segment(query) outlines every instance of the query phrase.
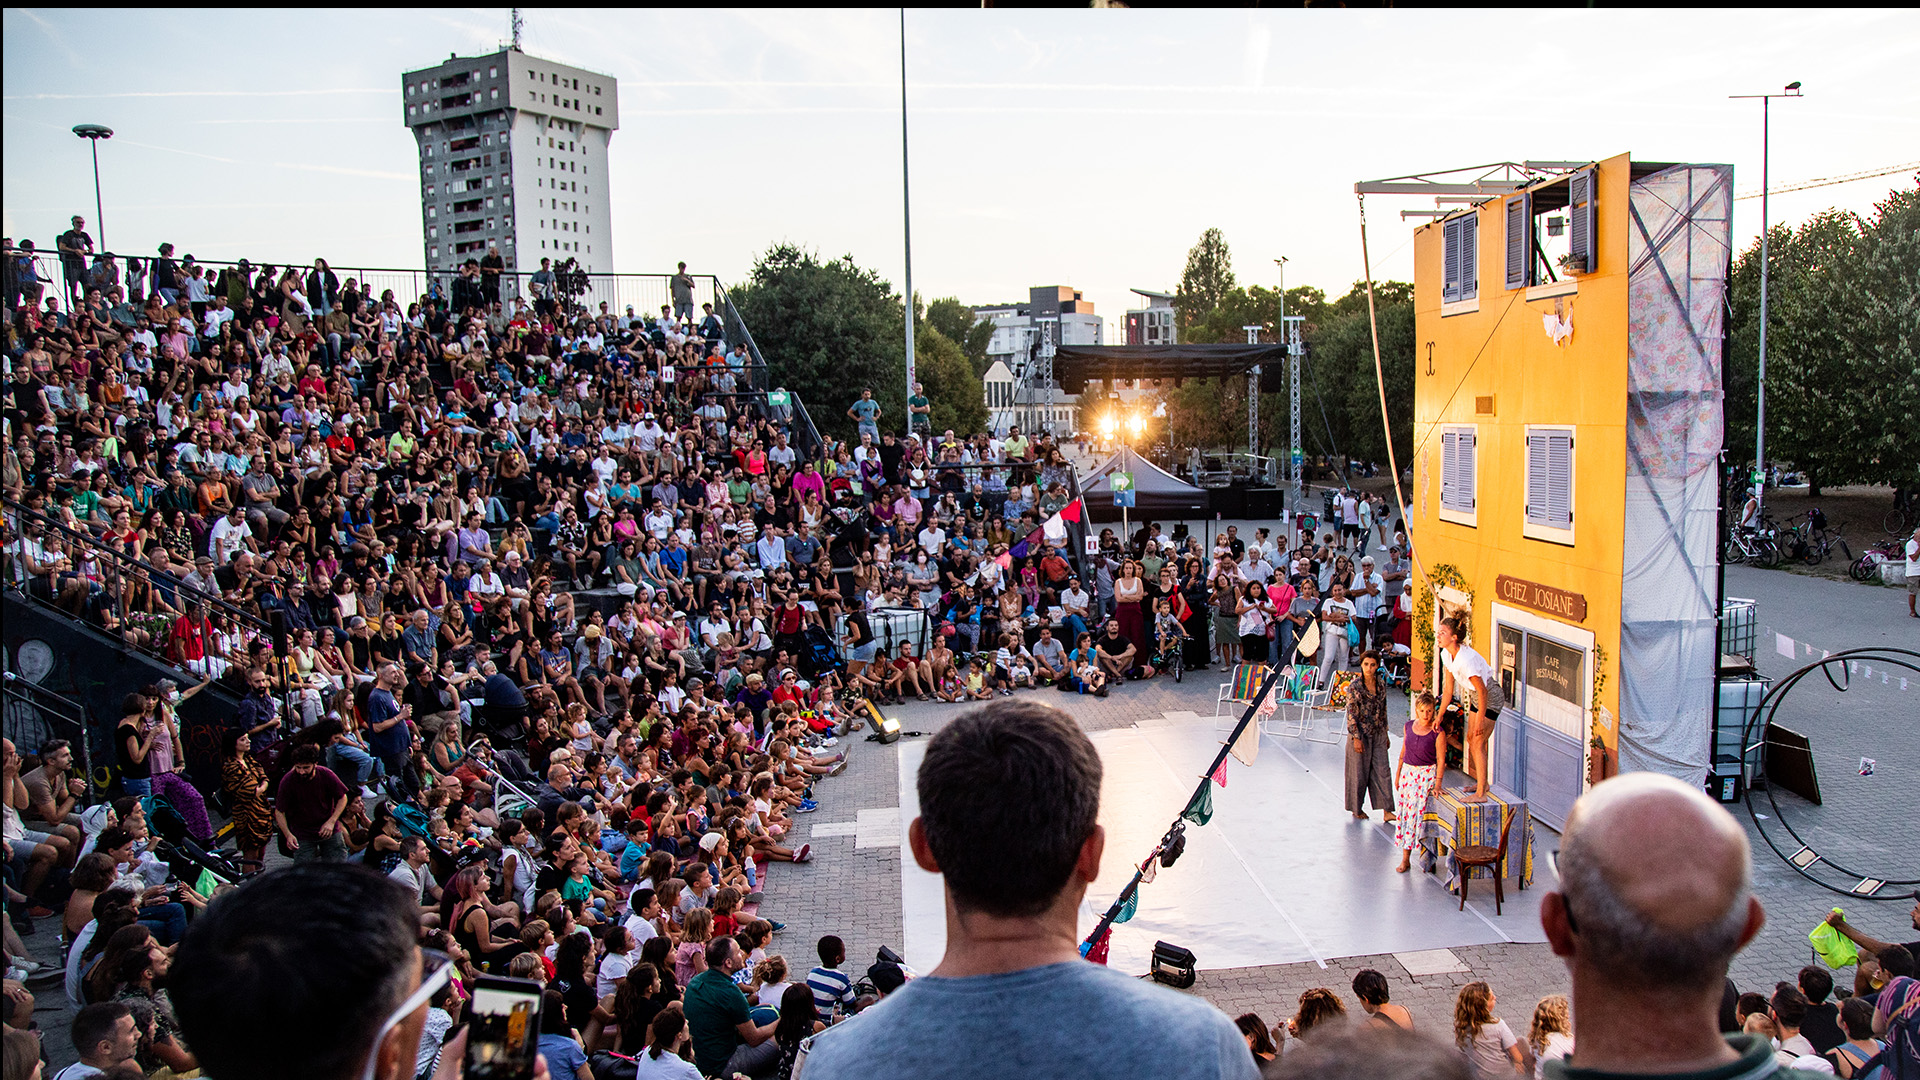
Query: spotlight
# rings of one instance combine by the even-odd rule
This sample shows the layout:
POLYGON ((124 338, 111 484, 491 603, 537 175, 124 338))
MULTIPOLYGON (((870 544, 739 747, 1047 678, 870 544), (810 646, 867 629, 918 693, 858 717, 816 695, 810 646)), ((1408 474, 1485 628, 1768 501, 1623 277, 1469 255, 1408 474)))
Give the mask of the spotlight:
POLYGON ((870 699, 861 699, 870 720, 874 731, 872 738, 883 744, 888 744, 898 741, 901 733, 901 724, 897 719, 882 716, 879 710, 870 699))

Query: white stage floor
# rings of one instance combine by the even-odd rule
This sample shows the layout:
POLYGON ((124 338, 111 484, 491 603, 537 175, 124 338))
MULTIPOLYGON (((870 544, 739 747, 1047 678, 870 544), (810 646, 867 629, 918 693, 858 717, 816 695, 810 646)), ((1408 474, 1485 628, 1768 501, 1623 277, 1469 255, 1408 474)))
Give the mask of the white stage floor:
MULTIPOLYGON (((1108 963, 1119 971, 1144 974, 1156 939, 1191 948, 1203 969, 1223 969, 1507 942, 1542 942, 1537 900, 1554 883, 1543 851, 1536 851, 1534 887, 1507 893, 1503 913, 1495 916, 1491 882, 1477 882, 1464 912, 1436 875, 1396 874, 1391 829, 1375 811, 1371 822, 1356 821, 1341 808, 1342 747, 1266 736, 1253 767, 1228 759, 1226 787, 1213 789, 1215 815, 1206 827, 1189 826, 1183 858, 1141 888, 1136 917, 1114 928, 1108 963)), ((1100 819, 1108 834, 1101 875, 1090 888, 1081 916, 1084 937, 1183 807, 1223 739, 1212 718, 1176 713, 1143 721, 1139 726, 1090 734, 1106 766, 1100 819)), ((941 880, 914 864, 904 831, 919 811, 913 778, 924 755, 924 742, 900 744, 900 803, 904 945, 908 964, 923 972, 937 965, 946 944, 941 880)), ((1539 845, 1554 843, 1552 832, 1540 827, 1539 845)))

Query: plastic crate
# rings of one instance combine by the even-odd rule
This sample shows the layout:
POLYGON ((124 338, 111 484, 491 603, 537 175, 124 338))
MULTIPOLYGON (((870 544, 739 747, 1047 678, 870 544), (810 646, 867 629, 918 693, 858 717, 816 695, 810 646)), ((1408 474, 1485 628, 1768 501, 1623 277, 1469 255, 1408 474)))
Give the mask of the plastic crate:
POLYGON ((1720 624, 1720 653, 1727 655, 1737 655, 1751 662, 1755 659, 1757 644, 1757 604, 1756 600, 1728 597, 1723 600, 1720 624))

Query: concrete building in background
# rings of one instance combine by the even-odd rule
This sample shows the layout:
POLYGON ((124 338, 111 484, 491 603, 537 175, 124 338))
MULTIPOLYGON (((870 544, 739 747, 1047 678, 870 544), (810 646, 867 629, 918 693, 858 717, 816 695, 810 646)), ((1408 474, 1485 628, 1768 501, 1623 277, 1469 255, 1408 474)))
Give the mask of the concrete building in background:
POLYGON ((1103 345, 1104 320, 1094 312, 1094 304, 1069 286, 1032 287, 1028 302, 974 306, 975 321, 991 321, 996 329, 987 346, 987 360, 1004 362, 1011 371, 1019 371, 1023 361, 1041 340, 1043 323, 1052 324, 1054 345, 1103 345))
POLYGON ((1047 396, 1044 382, 1029 379, 1026 369, 1050 327, 1054 345, 1103 345, 1104 321, 1080 292, 1068 286, 1031 287, 1028 302, 973 306, 976 321, 989 321, 996 327, 987 347, 988 368, 982 378, 991 429, 1000 434, 1024 415, 1033 415, 1029 423, 1037 423, 1063 436, 1077 430, 1079 419, 1079 397, 1054 391, 1051 408, 1045 407, 1047 396))
POLYGON ((1177 329, 1173 304, 1174 294, 1135 288, 1130 291, 1148 300, 1147 307, 1127 310, 1125 318, 1125 345, 1177 345, 1177 329))
POLYGON ((480 57, 460 58, 403 74, 403 115, 418 145, 425 265, 429 270, 449 275, 468 259, 481 259, 496 246, 508 271, 531 272, 545 256, 557 263, 571 256, 589 273, 613 272, 608 145, 619 125, 616 78, 545 60, 511 48, 480 57))

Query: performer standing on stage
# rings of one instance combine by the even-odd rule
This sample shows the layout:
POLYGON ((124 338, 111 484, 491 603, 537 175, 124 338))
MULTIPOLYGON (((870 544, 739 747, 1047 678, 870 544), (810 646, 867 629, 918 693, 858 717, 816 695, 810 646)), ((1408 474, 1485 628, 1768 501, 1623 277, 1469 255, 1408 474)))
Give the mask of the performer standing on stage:
POLYGON ((1474 803, 1484 801, 1489 794, 1490 772, 1488 758, 1488 743, 1497 718, 1507 702, 1494 671, 1486 659, 1464 643, 1465 630, 1460 618, 1450 617, 1441 621, 1436 636, 1440 649, 1436 657, 1442 669, 1440 701, 1450 707, 1458 693, 1463 699, 1462 706, 1466 721, 1463 745, 1463 764, 1475 784, 1474 790, 1463 797, 1463 802, 1474 803))
POLYGON ((1444 769, 1447 736, 1440 726, 1438 702, 1430 692, 1422 692, 1413 703, 1413 718, 1406 726, 1396 773, 1395 792, 1400 809, 1395 825, 1395 843, 1403 852, 1396 872, 1404 873, 1409 870, 1411 853, 1418 842, 1419 827, 1428 798, 1439 793, 1444 769))
POLYGON ((1345 765, 1345 807, 1358 820, 1369 819, 1363 805, 1370 795, 1374 808, 1384 810, 1388 822, 1394 821, 1395 808, 1388 759, 1390 740, 1384 680, 1379 677, 1379 657, 1374 650, 1362 653, 1360 677, 1349 684, 1346 702, 1348 743, 1345 765))

